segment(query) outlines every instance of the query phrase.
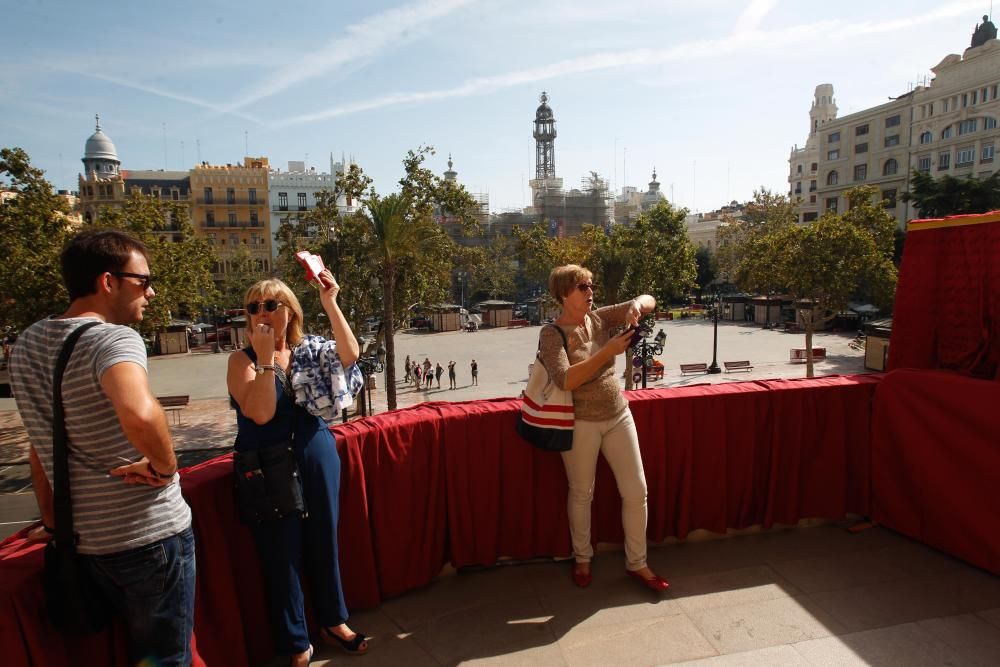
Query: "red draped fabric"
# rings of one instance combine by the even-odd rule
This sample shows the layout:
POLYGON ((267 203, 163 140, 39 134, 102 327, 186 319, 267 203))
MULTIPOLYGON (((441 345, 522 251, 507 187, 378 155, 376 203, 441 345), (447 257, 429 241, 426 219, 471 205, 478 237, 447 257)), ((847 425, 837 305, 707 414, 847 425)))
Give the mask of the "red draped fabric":
MULTIPOLYGON (((349 608, 360 609, 431 582, 449 561, 457 567, 495 563, 500 557, 570 556, 565 475, 559 455, 535 450, 515 434, 516 399, 458 403, 429 403, 334 427, 342 463, 340 538, 342 574, 349 608)), ((870 404, 879 375, 751 382, 631 392, 629 398, 636 422, 649 491, 649 539, 658 541, 702 528, 718 532, 757 524, 792 523, 807 517, 841 518, 846 513, 870 513, 868 446, 870 404)), ((229 455, 183 471, 182 487, 193 512, 197 543, 198 571, 195 630, 199 654, 207 665, 253 664, 266 660, 272 651, 257 560, 249 532, 235 518, 229 455)), ((23 531, 0 544, 0 653, 5 665, 72 665, 85 655, 89 664, 125 665, 120 630, 83 641, 55 638, 42 609, 40 547, 25 544, 23 531)), ((600 459, 592 523, 595 542, 622 542, 620 503, 610 468, 600 459)))
POLYGON ((897 290, 888 365, 889 369, 906 368, 937 368, 953 370, 986 379, 1000 379, 1000 274, 1000 210, 986 214, 957 216, 941 219, 916 220, 909 223, 897 290))
POLYGON ((1000 383, 977 380, 948 371, 926 370, 896 370, 885 376, 876 393, 872 439, 873 518, 887 526, 993 572, 1000 573, 1000 397, 1000 383))

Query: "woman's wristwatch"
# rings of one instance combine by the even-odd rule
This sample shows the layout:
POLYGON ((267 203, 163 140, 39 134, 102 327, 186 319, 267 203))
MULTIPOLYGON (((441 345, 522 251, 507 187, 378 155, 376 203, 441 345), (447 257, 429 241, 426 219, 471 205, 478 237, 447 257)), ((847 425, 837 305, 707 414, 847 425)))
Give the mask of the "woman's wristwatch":
POLYGON ((254 368, 257 375, 262 375, 266 370, 270 370, 274 373, 275 368, 274 364, 267 364, 257 365, 255 364, 254 368))

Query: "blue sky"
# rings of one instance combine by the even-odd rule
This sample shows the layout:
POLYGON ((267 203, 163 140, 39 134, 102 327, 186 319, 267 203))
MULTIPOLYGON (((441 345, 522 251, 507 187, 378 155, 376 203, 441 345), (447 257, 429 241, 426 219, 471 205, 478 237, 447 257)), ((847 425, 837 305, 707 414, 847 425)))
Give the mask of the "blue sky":
POLYGON ((878 104, 907 91, 949 53, 962 53, 979 18, 990 11, 990 0, 841 1, 820 3, 791 0, 607 1, 577 0, 414 0, 410 2, 175 2, 164 4, 114 0, 97 3, 27 0, 4 10, 5 47, 0 55, 0 146, 22 146, 58 188, 75 189, 83 148, 97 112, 126 169, 189 169, 199 158, 216 164, 241 161, 245 146, 284 169, 288 160, 303 160, 325 172, 329 155, 353 154, 381 192, 395 189, 405 151, 427 143, 438 151, 428 164, 440 173, 452 152, 459 179, 473 192, 489 192, 492 210, 527 205, 534 164, 532 122, 540 91, 548 91, 557 122, 556 167, 569 188, 594 169, 615 184, 644 188, 655 165, 663 190, 680 206, 703 211, 748 198, 759 185, 786 191, 789 148, 805 142, 814 85, 832 82, 841 116, 878 104))

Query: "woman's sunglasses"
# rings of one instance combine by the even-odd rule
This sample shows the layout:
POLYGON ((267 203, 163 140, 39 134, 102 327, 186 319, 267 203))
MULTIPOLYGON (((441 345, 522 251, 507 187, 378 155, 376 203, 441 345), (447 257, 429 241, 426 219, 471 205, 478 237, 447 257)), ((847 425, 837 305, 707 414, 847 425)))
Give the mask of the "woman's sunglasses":
POLYGON ((582 292, 586 292, 588 289, 595 293, 599 286, 593 283, 581 283, 576 285, 577 289, 582 292))
POLYGON ((247 312, 251 315, 256 315, 260 312, 261 306, 268 312, 275 312, 279 307, 284 305, 283 303, 275 299, 267 299, 261 302, 253 302, 246 305, 247 312))

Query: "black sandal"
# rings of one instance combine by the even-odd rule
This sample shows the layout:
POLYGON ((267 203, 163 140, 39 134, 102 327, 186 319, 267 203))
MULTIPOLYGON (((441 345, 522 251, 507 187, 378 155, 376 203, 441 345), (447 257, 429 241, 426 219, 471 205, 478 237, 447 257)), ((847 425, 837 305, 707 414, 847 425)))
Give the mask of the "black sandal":
POLYGON ((368 637, 358 631, 351 640, 345 640, 329 630, 325 627, 321 627, 321 634, 325 643, 332 646, 337 645, 350 655, 363 655, 367 653, 370 647, 366 642, 368 637), (336 640, 335 644, 332 640, 336 640))

